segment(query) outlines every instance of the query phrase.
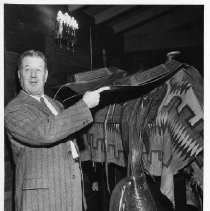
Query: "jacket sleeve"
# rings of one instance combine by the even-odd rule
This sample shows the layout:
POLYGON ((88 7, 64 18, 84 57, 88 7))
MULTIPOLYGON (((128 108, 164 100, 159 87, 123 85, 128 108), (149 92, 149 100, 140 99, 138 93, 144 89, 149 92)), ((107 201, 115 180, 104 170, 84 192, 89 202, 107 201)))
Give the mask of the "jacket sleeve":
POLYGON ((18 139, 19 142, 31 145, 44 145, 54 143, 63 139, 84 127, 93 121, 92 114, 83 100, 80 100, 74 105, 64 110, 56 116, 47 116, 42 113, 35 107, 30 106, 26 104, 20 104, 16 106, 5 108, 5 125, 8 132, 13 138, 18 139))

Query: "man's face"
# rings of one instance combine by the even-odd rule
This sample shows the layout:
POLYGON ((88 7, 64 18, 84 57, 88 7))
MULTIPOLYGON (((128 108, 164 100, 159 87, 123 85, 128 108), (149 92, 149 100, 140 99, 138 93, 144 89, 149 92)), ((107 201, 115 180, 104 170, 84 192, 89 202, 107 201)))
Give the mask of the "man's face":
POLYGON ((28 94, 36 96, 41 96, 44 92, 44 85, 47 79, 48 74, 48 70, 46 68, 45 70, 45 65, 43 59, 39 57, 35 57, 27 56, 22 60, 22 66, 20 70, 18 71, 18 75, 22 87, 28 94))

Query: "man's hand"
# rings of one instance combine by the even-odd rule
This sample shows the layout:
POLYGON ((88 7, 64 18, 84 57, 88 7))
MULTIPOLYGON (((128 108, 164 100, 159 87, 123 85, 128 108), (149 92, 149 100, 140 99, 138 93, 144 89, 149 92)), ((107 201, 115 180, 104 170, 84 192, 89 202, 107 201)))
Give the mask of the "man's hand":
POLYGON ((83 96, 83 101, 87 104, 88 108, 92 108, 98 105, 100 101, 100 93, 103 91, 108 90, 111 88, 109 87, 102 87, 94 91, 87 91, 83 96))

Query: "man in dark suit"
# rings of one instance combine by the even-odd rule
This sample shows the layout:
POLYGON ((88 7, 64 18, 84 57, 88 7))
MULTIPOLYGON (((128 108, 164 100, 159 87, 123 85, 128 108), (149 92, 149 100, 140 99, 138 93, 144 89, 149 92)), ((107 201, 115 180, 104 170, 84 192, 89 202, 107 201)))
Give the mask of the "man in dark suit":
POLYGON ((23 53, 20 57, 18 68, 18 75, 22 89, 17 97, 8 104, 5 109, 5 124, 9 139, 12 147, 14 160, 16 165, 16 171, 15 206, 16 210, 23 210, 28 211, 33 210, 42 211, 82 211, 82 207, 86 205, 84 197, 83 185, 81 184, 82 178, 80 162, 78 160, 78 149, 72 134, 89 124, 93 121, 92 115, 90 109, 98 105, 100 98, 100 92, 109 89, 107 86, 94 91, 86 92, 81 100, 72 106, 64 110, 60 103, 52 99, 44 94, 44 85, 48 76, 47 63, 44 55, 38 51, 31 50, 23 53))

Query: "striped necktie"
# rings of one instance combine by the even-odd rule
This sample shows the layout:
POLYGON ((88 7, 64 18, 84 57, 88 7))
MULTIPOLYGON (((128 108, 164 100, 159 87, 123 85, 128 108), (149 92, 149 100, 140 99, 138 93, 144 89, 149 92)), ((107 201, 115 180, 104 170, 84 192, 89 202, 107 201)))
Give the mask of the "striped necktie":
POLYGON ((40 100, 40 102, 47 104, 46 105, 52 113, 56 116, 58 115, 58 113, 51 103, 48 101, 46 97, 41 97, 40 100))

